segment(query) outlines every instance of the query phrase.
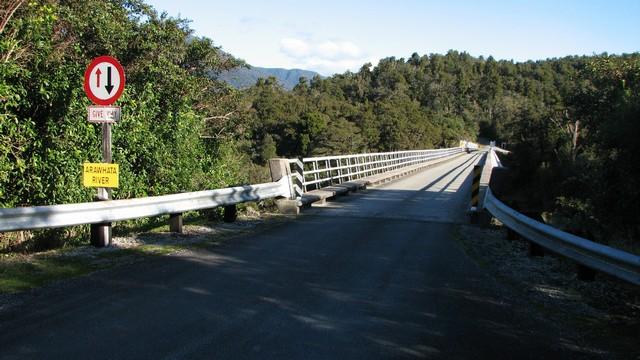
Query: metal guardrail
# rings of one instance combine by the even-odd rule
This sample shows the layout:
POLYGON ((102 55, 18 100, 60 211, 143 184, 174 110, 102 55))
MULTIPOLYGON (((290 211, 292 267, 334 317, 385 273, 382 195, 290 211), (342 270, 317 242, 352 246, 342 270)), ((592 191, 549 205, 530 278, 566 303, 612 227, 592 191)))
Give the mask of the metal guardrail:
POLYGON ((463 146, 461 146, 467 148, 465 149, 474 150, 479 150, 479 145, 476 143, 471 142, 467 141, 465 141, 463 146))
POLYGON ((390 171, 457 154, 466 150, 462 147, 441 149, 373 153, 332 156, 314 157, 299 159, 290 159, 291 172, 296 181, 294 187, 298 196, 307 191, 358 179, 390 171))
POLYGON ((290 197, 289 178, 285 176, 276 182, 211 190, 132 199, 58 205, 0 209, 0 232, 60 227, 118 221, 211 208, 251 201, 255 201, 283 196, 290 197))
POLYGON ((501 162, 495 151, 489 151, 488 155, 490 163, 492 167, 503 167, 501 162))
MULTIPOLYGON (((640 256, 629 253, 573 235, 532 219, 510 208, 495 197, 488 187, 484 201, 484 207, 495 217, 508 227, 529 240, 553 252, 571 259, 585 266, 608 274, 640 286, 640 256)), ((489 155, 497 160, 497 164, 492 160, 489 166, 496 167, 500 162, 492 148, 489 155)))
POLYGON ((289 160, 289 165, 299 169, 291 172, 291 176, 283 176, 277 181, 269 183, 151 197, 95 202, 15 208, 0 208, 0 232, 62 227, 89 224, 98 224, 168 214, 178 214, 188 211, 205 209, 251 201, 257 201, 275 197, 295 198, 295 194, 302 194, 309 185, 318 185, 328 182, 350 180, 395 169, 464 151, 461 147, 448 149, 363 154, 310 158, 289 160), (305 166, 314 168, 304 174, 305 166), (304 176, 311 176, 312 180, 306 180, 304 176))

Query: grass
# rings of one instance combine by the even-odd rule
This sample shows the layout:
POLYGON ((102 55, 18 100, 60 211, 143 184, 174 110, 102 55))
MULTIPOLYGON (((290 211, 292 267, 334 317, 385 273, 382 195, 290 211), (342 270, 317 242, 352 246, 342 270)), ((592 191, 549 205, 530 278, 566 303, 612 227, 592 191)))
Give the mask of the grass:
POLYGON ((80 255, 64 255, 65 251, 54 251, 44 255, 23 256, 25 255, 5 256, 0 262, 0 293, 14 293, 42 286, 55 281, 82 276, 95 271, 119 265, 124 258, 142 258, 150 256, 162 256, 171 254, 189 247, 189 245, 155 244, 147 244, 130 248, 102 251, 92 256, 80 255))
POLYGON ((55 280, 80 276, 96 270, 100 267, 88 260, 78 257, 56 256, 48 255, 46 256, 30 257, 16 256, 9 259, 4 259, 0 264, 0 293, 13 293, 44 285, 55 280))
POLYGON ((135 247, 123 249, 119 249, 100 253, 96 255, 96 258, 104 260, 115 259, 126 257, 140 255, 168 255, 187 248, 190 246, 186 245, 164 245, 148 244, 146 245, 142 245, 135 247))
MULTIPOLYGON (((230 229, 226 228, 218 229, 211 233, 189 236, 188 240, 184 237, 173 238, 168 232, 168 227, 163 219, 155 219, 139 228, 130 223, 123 226, 114 227, 114 232, 119 236, 136 234, 143 244, 127 248, 113 249, 97 249, 86 252, 75 253, 79 246, 62 248, 37 254, 0 254, 0 293, 14 293, 42 286, 55 281, 82 276, 98 270, 109 268, 138 259, 169 255, 187 249, 194 249, 211 250, 225 241, 254 231, 259 228, 276 225, 282 222, 282 218, 275 217, 257 227, 230 229)), ((197 216, 190 214, 185 220, 185 226, 211 226, 212 222, 203 216, 197 216)), ((84 248, 93 249, 87 246, 84 248)))

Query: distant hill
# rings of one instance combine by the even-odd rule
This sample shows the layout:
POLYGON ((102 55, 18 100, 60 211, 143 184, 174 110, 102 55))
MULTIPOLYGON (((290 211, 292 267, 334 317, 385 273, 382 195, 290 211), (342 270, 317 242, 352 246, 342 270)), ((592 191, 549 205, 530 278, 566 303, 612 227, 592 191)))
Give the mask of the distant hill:
POLYGON ((217 78, 220 80, 224 81, 236 88, 243 89, 253 86, 259 78, 267 78, 271 76, 275 77, 282 85, 285 89, 290 90, 298 83, 300 77, 304 77, 309 80, 319 74, 315 72, 306 70, 294 69, 268 68, 253 67, 248 68, 238 68, 221 73, 217 78))

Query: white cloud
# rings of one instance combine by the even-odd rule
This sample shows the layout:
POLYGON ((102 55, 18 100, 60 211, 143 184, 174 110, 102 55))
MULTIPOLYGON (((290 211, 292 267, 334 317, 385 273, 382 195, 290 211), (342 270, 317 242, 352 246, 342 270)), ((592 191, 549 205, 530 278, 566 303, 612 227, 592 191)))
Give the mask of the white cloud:
POLYGON ((309 44, 302 40, 291 38, 286 38, 281 40, 281 51, 287 55, 294 58, 301 58, 309 56, 311 53, 311 48, 309 44))
POLYGON ((320 41, 304 40, 296 38, 283 38, 280 43, 280 51, 289 58, 296 67, 307 69, 315 70, 326 75, 343 72, 347 70, 357 71, 365 62, 371 62, 371 59, 354 43, 347 41, 338 41, 328 40, 320 41))

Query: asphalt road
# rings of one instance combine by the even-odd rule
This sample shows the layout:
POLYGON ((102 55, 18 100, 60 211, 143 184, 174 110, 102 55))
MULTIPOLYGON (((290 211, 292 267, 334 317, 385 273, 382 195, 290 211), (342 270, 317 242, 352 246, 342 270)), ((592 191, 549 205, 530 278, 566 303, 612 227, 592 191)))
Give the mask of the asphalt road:
POLYGON ((145 358, 150 359, 292 359, 501 358, 541 358, 570 357, 574 354, 557 340, 545 325, 526 317, 503 297, 499 286, 458 248, 451 236, 455 223, 466 222, 471 170, 478 157, 467 154, 457 160, 365 192, 344 197, 324 208, 312 208, 299 218, 260 233, 235 239, 213 250, 199 250, 184 256, 168 256, 98 273, 64 287, 51 287, 38 290, 23 304, 0 314, 0 359, 34 358, 91 359, 145 358))

